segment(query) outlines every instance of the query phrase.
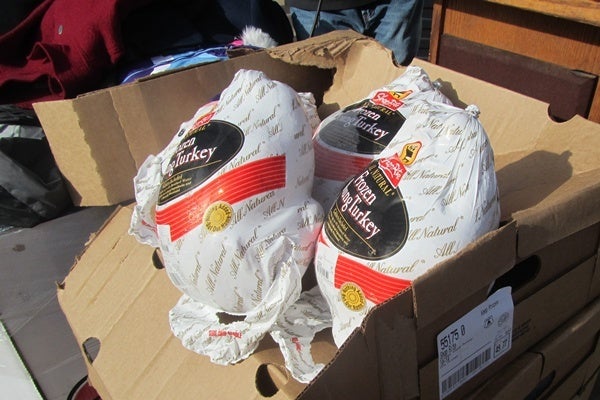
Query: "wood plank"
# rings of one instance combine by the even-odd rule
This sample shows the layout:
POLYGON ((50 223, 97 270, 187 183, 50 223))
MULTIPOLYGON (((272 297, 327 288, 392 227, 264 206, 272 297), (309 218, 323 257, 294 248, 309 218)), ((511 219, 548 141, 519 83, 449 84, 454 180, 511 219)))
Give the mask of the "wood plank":
POLYGON ((592 0, 485 0, 487 1, 519 8, 545 14, 593 25, 600 26, 600 2, 592 0))
MULTIPOLYGON (((439 22, 442 34, 447 34, 507 51, 592 74, 600 76, 600 31, 598 27, 493 3, 488 1, 477 2, 477 1, 444 0, 443 21, 439 22)), ((598 88, 588 118, 600 123, 600 88, 598 88)))
MULTIPOLYGON (((600 76, 600 30, 596 23, 600 18, 598 12, 600 1, 596 0, 491 0, 481 1, 435 0, 433 14, 430 48, 430 61, 438 64, 439 42, 442 35, 447 34, 500 49, 595 75, 600 76), (586 23, 576 22, 583 18, 573 17, 574 13, 585 18, 586 23), (553 15, 559 14, 562 18, 553 15)), ((600 84, 596 89, 588 118, 600 123, 600 84)))
POLYGON ((441 36, 443 32, 443 23, 445 19, 444 13, 445 11, 445 2, 442 0, 435 0, 433 5, 432 16, 432 23, 430 35, 429 61, 433 63, 437 63, 439 41, 441 36))
POLYGON ((548 114, 556 120, 561 121, 570 120, 576 113, 587 119, 590 106, 597 84, 597 77, 575 72, 557 65, 548 63, 524 56, 508 52, 448 35, 442 35, 439 43, 438 64, 446 67, 543 101, 549 104, 548 114))
POLYGON ((466 2, 458 0, 449 0, 444 14, 443 33, 448 34, 483 44, 572 68, 594 73, 600 71, 600 29, 590 26, 509 7, 503 6, 488 2, 466 2))

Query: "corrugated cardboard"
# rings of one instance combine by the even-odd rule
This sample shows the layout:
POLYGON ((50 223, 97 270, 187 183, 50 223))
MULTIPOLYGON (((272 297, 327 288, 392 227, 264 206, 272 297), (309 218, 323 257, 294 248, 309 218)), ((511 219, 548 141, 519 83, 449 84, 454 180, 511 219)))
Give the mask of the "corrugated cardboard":
MULTIPOLYGON (((514 310, 512 348, 506 354, 468 381, 454 393, 445 398, 449 400, 462 398, 476 388, 486 382, 508 364, 541 340, 577 313, 591 301, 590 294, 591 280, 595 273, 597 255, 594 256, 515 305, 514 310)), ((437 359, 421 368, 419 373, 421 392, 421 399, 439 399, 438 386, 438 365, 437 359)), ((594 316, 597 320, 600 316, 594 316)))
POLYGON ((543 386, 534 392, 534 394, 541 393, 540 397, 556 400, 565 398, 574 397, 578 394, 583 393, 588 385, 593 386, 594 383, 592 379, 600 367, 600 311, 597 301, 583 312, 578 321, 581 326, 570 325, 571 329, 556 333, 555 343, 549 343, 544 347, 536 347, 533 351, 542 352, 546 365, 542 376, 546 378, 555 377, 546 390, 542 390, 543 386), (568 369, 573 364, 575 368, 568 369))
MULTIPOLYGON (((307 386, 285 379, 271 387, 277 398, 411 399, 419 396, 419 367, 435 356, 435 334, 480 303, 488 295, 490 288, 519 262, 537 254, 550 271, 545 279, 531 281, 538 286, 518 304, 523 304, 559 281, 566 285, 579 280, 566 278, 591 254, 577 255, 577 242, 566 238, 590 228, 581 247, 587 253, 596 253, 600 218, 600 126, 577 116, 562 125, 548 119, 546 104, 422 61, 416 60, 458 105, 477 104, 495 152, 501 199, 502 225, 414 281, 411 288, 376 308, 339 351, 333 348, 327 334, 317 343, 316 358, 331 360, 325 370, 307 386), (564 257, 542 256, 550 245, 563 246, 564 257)), ((353 102, 398 76, 404 69, 393 65, 390 53, 373 40, 349 31, 333 33, 220 63, 190 69, 56 103, 38 103, 36 107, 59 163, 83 205, 122 201, 132 197, 132 188, 127 189, 135 168, 147 152, 157 152, 201 104, 222 90, 239 67, 260 68, 269 76, 291 84, 297 91, 311 88, 319 102, 321 117, 353 102), (104 135, 114 135, 122 147, 112 153, 111 139, 104 135), (72 164, 69 151, 77 152, 81 165, 72 164), (122 156, 124 167, 109 158, 122 156)), ((214 366, 200 356, 187 351, 171 338, 166 313, 180 295, 171 287, 163 271, 157 270, 151 265, 152 251, 126 235, 128 209, 122 209, 97 236, 58 290, 60 303, 80 344, 92 336, 100 340, 100 350, 94 362, 89 364, 90 378, 104 399, 201 398, 261 398, 255 382, 257 374, 264 394, 264 379, 276 381, 286 376, 279 353, 270 342, 248 360, 230 368, 214 366)), ((565 292, 552 291, 562 302, 561 316, 581 306, 569 308, 565 292)), ((541 322, 530 326, 542 339, 552 326, 541 322)), ((595 262, 590 261, 584 270, 588 272, 587 286, 591 284, 595 262)), ((588 296, 587 291, 576 290, 577 295, 588 296)))
MULTIPOLYGON (((580 231, 565 237, 525 257, 517 258, 515 265, 502 275, 497 275, 486 281, 478 281, 481 286, 476 293, 468 295, 460 294, 457 298, 463 301, 447 309, 434 320, 427 323, 423 322, 425 318, 418 318, 418 335, 420 339, 418 343, 418 362, 420 366, 432 361, 437 356, 436 338, 437 334, 486 299, 488 294, 504 286, 511 286, 513 303, 516 304, 536 293, 566 273, 590 258, 595 259, 600 241, 600 224, 595 224, 580 231), (492 289, 485 283, 495 283, 492 289)), ((587 300, 595 297, 595 289, 587 287, 599 277, 587 276, 585 283, 586 291, 577 294, 585 294, 587 300)), ((482 277, 481 272, 474 270, 462 277, 466 280, 471 276, 482 277)), ((572 309, 575 313, 575 303, 565 311, 572 309)), ((450 271, 463 268, 454 266, 450 271)), ((432 285, 443 285, 435 281, 432 285)), ((428 300, 435 301, 435 298, 427 297, 428 300)), ((596 269, 591 268, 592 273, 596 273, 596 269)), ((437 315, 431 311, 428 315, 437 315)), ((560 293, 556 299, 562 298, 560 293)), ((551 317, 561 317, 559 314, 551 317)), ((593 263, 596 261, 587 261, 593 263)))
MULTIPOLYGON (((597 262, 596 273, 593 279, 591 287, 591 296, 595 298, 595 297, 600 296, 600 257, 599 255, 597 262)), ((598 250, 598 254, 600 254, 600 247, 598 250)))
POLYGON ((592 354, 584 360, 565 378, 556 386, 550 389, 549 393, 545 393, 545 400, 561 400, 566 398, 570 398, 582 400, 597 400, 591 397, 592 393, 598 393, 594 390, 600 370, 600 339, 597 338, 597 342, 592 354))
MULTIPOLYGON (((95 237, 91 245, 78 261, 77 266, 69 275, 59 290, 59 300, 65 309, 76 337, 81 345, 94 338, 100 341, 97 357, 86 355, 90 373, 90 381, 104 400, 114 399, 217 398, 246 399, 260 398, 254 380, 265 377, 258 382, 268 393, 270 383, 268 378, 280 371, 282 381, 288 381, 287 385, 280 383, 280 396, 293 398, 302 388, 300 384, 288 378, 283 367, 283 360, 276 343, 266 341, 250 360, 235 366, 223 367, 211 364, 209 360, 183 348, 180 341, 171 334, 167 314, 181 295, 162 270, 156 268, 153 261, 153 249, 138 243, 127 231, 131 215, 131 208, 124 208, 117 211, 95 237), (211 393, 216 388, 224 388, 225 393, 211 393), (262 370, 271 364, 272 375, 262 370)), ((328 336, 324 335, 318 339, 316 348, 323 363, 328 361, 336 350, 328 336)))
POLYGON ((597 400, 598 386, 598 379, 600 375, 600 369, 598 369, 588 381, 578 390, 576 395, 572 397, 572 400, 597 400))
POLYGON ((562 394, 556 398, 570 399, 579 391, 592 376, 593 372, 600 367, 599 351, 600 315, 600 299, 596 299, 555 331, 523 354, 468 395, 465 400, 485 399, 489 400, 514 399, 532 399, 543 398, 550 393, 562 394))

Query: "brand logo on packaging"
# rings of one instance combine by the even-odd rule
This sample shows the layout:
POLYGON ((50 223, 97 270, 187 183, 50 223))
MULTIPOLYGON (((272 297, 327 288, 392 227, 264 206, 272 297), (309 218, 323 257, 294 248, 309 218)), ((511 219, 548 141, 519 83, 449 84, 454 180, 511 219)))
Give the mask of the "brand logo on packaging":
POLYGON ((365 307, 366 303, 365 297, 361 288, 357 285, 351 282, 347 282, 340 287, 340 293, 343 304, 349 309, 353 311, 359 311, 365 307))
POLYGON ((409 90, 409 91, 398 92, 394 91, 379 91, 371 98, 371 102, 377 105, 379 105, 395 111, 404 105, 403 99, 413 92, 409 90))
POLYGON ((192 128, 192 130, 194 130, 203 125, 204 125, 210 121, 215 113, 214 111, 205 114, 198 119, 197 119, 192 128))
POLYGON ((400 159, 401 163, 405 165, 409 165, 413 164, 417 157, 418 153, 422 146, 421 142, 416 142, 412 143, 409 143, 404 146, 402 151, 400 154, 400 159))
POLYGON ((227 227, 232 219, 233 213, 233 209, 231 205, 225 202, 220 201, 215 203, 208 207, 204 215, 204 224, 209 231, 214 232, 218 232, 222 230, 227 227))
POLYGON ((216 109, 218 105, 218 101, 211 101, 213 102, 207 104, 202 108, 206 108, 210 107, 210 110, 203 114, 197 117, 190 131, 196 130, 199 127, 206 124, 211 120, 215 113, 215 109, 216 109))
POLYGON ((405 167, 398 157, 392 156, 393 157, 384 158, 379 160, 379 168, 383 173, 392 186, 397 187, 406 171, 405 167))

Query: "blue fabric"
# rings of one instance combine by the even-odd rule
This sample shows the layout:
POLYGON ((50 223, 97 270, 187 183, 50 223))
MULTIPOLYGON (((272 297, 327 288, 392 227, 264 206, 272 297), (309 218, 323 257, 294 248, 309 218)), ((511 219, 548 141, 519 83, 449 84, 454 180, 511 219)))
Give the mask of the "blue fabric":
MULTIPOLYGON (((423 0, 391 0, 377 2, 362 7, 328 11, 320 11, 319 20, 314 33, 315 36, 335 30, 350 29, 375 39, 393 52, 396 63, 403 65, 408 65, 418 52, 421 35, 423 4, 423 0)), ((292 22, 298 41, 309 37, 315 18, 315 10, 307 10, 291 7, 290 10, 292 22)))
POLYGON ((152 57, 137 64, 121 72, 123 76, 119 79, 121 83, 133 82, 137 79, 156 73, 194 65, 198 65, 213 62, 224 60, 228 59, 227 50, 228 46, 222 46, 213 48, 196 50, 173 55, 152 57))

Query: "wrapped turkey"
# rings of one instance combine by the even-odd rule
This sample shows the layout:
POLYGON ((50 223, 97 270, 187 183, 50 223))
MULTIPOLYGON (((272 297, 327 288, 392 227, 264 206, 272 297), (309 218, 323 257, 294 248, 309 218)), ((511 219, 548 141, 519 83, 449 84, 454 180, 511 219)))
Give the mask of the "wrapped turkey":
POLYGON ((312 94, 299 94, 287 85, 270 79, 262 71, 240 70, 218 100, 201 107, 192 119, 184 123, 169 145, 158 155, 148 157, 135 178, 136 200, 130 231, 139 241, 160 248, 167 273, 173 283, 183 294, 169 315, 171 329, 187 348, 210 357, 213 362, 221 364, 235 363, 249 356, 263 337, 300 297, 302 276, 313 259, 316 239, 323 221, 323 208, 311 197, 314 169, 312 134, 318 120, 312 94), (222 320, 224 315, 234 316, 227 321, 222 320))
POLYGON ((316 273, 319 287, 331 310, 333 321, 333 333, 336 344, 340 346, 354 329, 359 326, 370 309, 410 286, 413 280, 441 261, 455 254, 477 238, 498 227, 500 215, 498 193, 493 154, 487 135, 478 118, 478 108, 470 105, 466 110, 445 104, 423 102, 406 120, 398 132, 376 159, 349 180, 326 216, 316 252, 316 273))
POLYGON ((313 195, 327 210, 335 200, 347 179, 359 173, 386 148, 418 103, 424 100, 451 104, 450 100, 439 90, 437 82, 432 82, 427 74, 421 67, 409 66, 400 76, 390 83, 373 91, 364 99, 333 113, 323 120, 317 129, 314 139, 316 169, 313 195))

